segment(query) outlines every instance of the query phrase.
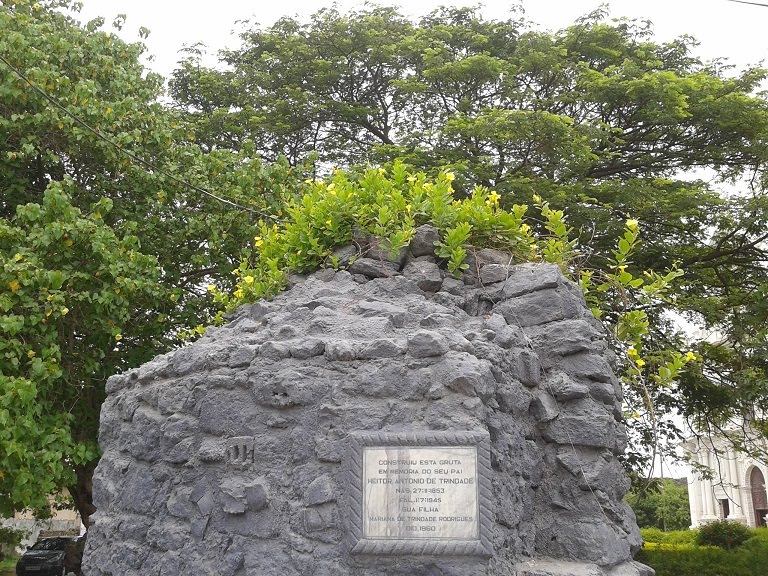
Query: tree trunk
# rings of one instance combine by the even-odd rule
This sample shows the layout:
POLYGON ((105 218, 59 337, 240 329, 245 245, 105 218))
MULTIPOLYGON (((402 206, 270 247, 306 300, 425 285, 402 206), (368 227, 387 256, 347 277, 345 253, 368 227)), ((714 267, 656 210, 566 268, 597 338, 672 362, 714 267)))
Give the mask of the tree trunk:
POLYGON ((90 522, 90 516, 97 510, 93 504, 92 485, 93 485, 92 478, 97 462, 94 462, 83 465, 75 466, 76 480, 75 484, 68 487, 69 492, 74 502, 75 506, 81 517, 83 525, 88 529, 90 522))

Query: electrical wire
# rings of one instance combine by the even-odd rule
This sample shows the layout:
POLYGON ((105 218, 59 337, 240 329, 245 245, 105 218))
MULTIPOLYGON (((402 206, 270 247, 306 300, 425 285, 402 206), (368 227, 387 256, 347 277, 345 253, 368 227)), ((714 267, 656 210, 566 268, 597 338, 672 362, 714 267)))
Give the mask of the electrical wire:
POLYGON ((764 7, 768 7, 768 4, 763 3, 753 2, 745 0, 728 0, 726 1, 751 5, 764 7))
POLYGON ((246 211, 264 218, 279 221, 275 216, 236 203, 230 200, 221 197, 201 187, 181 179, 167 171, 127 150, 91 126, 57 101, 41 88, 36 85, 22 72, 8 61, 1 53, 0 61, 4 64, 26 84, 56 108, 71 118, 77 123, 94 135, 134 161, 149 169, 167 177, 176 183, 214 199, 239 210, 246 211))

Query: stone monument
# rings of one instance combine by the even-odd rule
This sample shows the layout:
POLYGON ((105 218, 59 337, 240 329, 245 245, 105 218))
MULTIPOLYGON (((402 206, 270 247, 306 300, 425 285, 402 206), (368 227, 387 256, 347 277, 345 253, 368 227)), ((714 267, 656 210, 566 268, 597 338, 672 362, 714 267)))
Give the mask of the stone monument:
POLYGON ((240 308, 225 326, 208 330, 201 340, 108 380, 99 438, 103 455, 94 477, 95 513, 86 548, 85 576, 113 575, 320 576, 645 576, 653 571, 631 559, 641 542, 633 513, 621 499, 630 486, 616 456, 626 448, 619 386, 601 327, 586 308, 581 292, 554 265, 512 264, 508 255, 485 249, 472 254, 461 280, 443 271, 434 257, 435 229, 421 226, 409 249, 390 260, 373 239, 359 242, 347 271, 321 270, 306 278, 293 278, 294 286, 273 300, 240 308))

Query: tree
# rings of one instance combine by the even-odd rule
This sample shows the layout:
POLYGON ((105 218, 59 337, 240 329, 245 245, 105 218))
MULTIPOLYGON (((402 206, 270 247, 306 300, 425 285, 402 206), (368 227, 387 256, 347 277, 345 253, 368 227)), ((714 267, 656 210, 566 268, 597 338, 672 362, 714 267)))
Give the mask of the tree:
POLYGON ((96 444, 99 411, 107 376, 142 363, 180 343, 179 334, 203 323, 219 308, 205 288, 210 281, 230 286, 241 249, 252 239, 258 215, 292 190, 303 173, 281 161, 268 166, 250 155, 247 145, 240 151, 202 151, 178 115, 158 102, 164 84, 159 76, 146 72, 137 61, 145 48, 140 43, 128 44, 101 29, 102 19, 81 25, 72 14, 77 5, 64 0, 43 1, 9 0, 0 3, 0 56, 0 174, 0 402, 0 512, 42 506, 51 492, 67 487, 87 526, 91 511, 91 476, 99 456, 96 444))
POLYGON ((0 381, 0 512, 5 516, 20 508, 47 509, 49 496, 65 482, 74 498, 83 505, 88 499, 81 492, 90 484, 87 475, 98 456, 93 431, 98 425, 98 410, 104 398, 104 380, 114 372, 129 368, 136 360, 137 342, 153 333, 163 332, 162 317, 145 315, 151 301, 168 296, 158 283, 159 275, 156 258, 141 254, 137 237, 119 238, 103 221, 112 203, 105 199, 95 205, 87 216, 71 205, 65 192, 68 182, 49 185, 41 204, 19 205, 15 218, 0 222, 0 284, 4 289, 0 298, 0 356, 3 360, 0 381), (77 475, 73 483, 70 473, 73 468, 77 475))
POLYGON ((632 348, 615 345, 627 373, 630 430, 636 443, 650 445, 665 437, 675 443, 681 432, 669 417, 679 411, 699 428, 718 429, 768 400, 766 369, 766 228, 765 162, 768 104, 757 92, 766 72, 758 67, 735 74, 722 62, 703 62, 694 56, 695 40, 686 36, 665 44, 654 41, 651 23, 621 20, 610 24, 603 8, 554 33, 533 30, 522 19, 484 20, 475 8, 442 8, 412 23, 394 9, 373 6, 345 14, 323 9, 305 23, 286 17, 267 29, 256 27, 242 34, 242 47, 220 53, 226 72, 202 67, 193 56, 175 72, 170 84, 173 97, 195 127, 197 138, 211 149, 240 149, 242 142, 254 142, 259 153, 268 159, 284 153, 292 162, 314 152, 319 169, 368 162, 391 166, 396 157, 431 173, 450 168, 456 175, 455 187, 468 196, 475 185, 491 186, 501 194, 504 206, 531 202, 536 194, 558 209, 567 209, 583 259, 572 263, 574 278, 587 266, 600 274, 615 271, 615 238, 622 236, 627 217, 641 222, 643 240, 620 265, 636 279, 646 268, 662 275, 676 266, 681 272, 674 289, 664 297, 635 300, 626 289, 589 293, 603 302, 604 319, 620 333, 621 310, 636 308, 649 332, 632 348), (721 341, 697 343, 701 364, 684 372, 669 367, 666 350, 690 351, 672 320, 675 314, 722 335, 721 341), (727 194, 717 187, 727 183, 738 184, 739 194, 727 194))
POLYGON ((645 490, 634 489, 626 495, 626 499, 635 513, 639 528, 655 528, 666 531, 687 530, 691 524, 687 485, 682 482, 669 479, 664 479, 645 490))

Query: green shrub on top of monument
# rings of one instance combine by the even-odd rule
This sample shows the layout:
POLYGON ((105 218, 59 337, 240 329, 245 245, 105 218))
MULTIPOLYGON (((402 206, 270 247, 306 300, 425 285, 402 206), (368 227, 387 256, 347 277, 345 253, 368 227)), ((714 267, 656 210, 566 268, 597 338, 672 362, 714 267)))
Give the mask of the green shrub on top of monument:
MULTIPOLYGON (((466 249, 470 245, 498 248, 510 253, 518 261, 546 259, 552 261, 566 249, 549 240, 552 247, 544 251, 533 235, 532 225, 525 222, 528 206, 514 204, 507 210, 500 205, 500 197, 496 192, 477 186, 469 196, 460 200, 455 197, 451 183, 455 176, 450 172, 443 172, 431 180, 423 173, 410 173, 403 163, 395 162, 390 171, 373 168, 362 172, 338 170, 326 181, 306 181, 302 196, 285 198, 285 207, 273 221, 262 221, 246 256, 235 273, 240 281, 230 297, 210 286, 210 290, 230 309, 242 303, 272 296, 286 286, 287 274, 308 272, 322 265, 344 267, 350 262, 334 253, 334 249, 353 241, 355 233, 366 233, 381 239, 385 251, 393 258, 412 240, 416 226, 426 223, 434 225, 441 234, 435 251, 455 275, 466 269, 466 249)), ((539 206, 550 227, 568 233, 562 212, 551 211, 545 203, 539 206)))

